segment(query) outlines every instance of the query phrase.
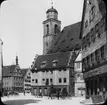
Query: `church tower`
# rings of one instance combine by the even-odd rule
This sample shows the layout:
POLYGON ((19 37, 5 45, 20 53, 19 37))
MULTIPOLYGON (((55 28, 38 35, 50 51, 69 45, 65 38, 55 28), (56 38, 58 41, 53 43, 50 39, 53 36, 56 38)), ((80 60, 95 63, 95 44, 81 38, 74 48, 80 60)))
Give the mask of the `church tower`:
POLYGON ((53 42, 54 41, 56 36, 59 34, 61 27, 61 21, 58 20, 58 14, 57 10, 53 8, 53 5, 51 8, 46 11, 46 14, 47 18, 43 23, 44 30, 43 43, 43 54, 47 54, 47 52, 51 46, 53 42))
POLYGON ((18 56, 16 56, 16 65, 18 65, 18 56))

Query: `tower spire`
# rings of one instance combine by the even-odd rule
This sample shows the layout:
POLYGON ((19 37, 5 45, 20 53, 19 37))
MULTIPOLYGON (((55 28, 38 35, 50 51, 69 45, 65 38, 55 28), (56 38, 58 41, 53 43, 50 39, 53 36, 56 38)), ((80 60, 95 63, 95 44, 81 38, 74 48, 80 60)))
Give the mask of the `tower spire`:
POLYGON ((51 0, 51 6, 53 9, 53 0, 51 0))
POLYGON ((18 57, 16 52, 16 65, 18 65, 18 57))

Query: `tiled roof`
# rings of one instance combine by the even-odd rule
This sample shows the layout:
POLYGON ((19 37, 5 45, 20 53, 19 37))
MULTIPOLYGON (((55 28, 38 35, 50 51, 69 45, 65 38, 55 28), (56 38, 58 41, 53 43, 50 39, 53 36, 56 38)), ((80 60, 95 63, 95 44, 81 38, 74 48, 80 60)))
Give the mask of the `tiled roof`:
POLYGON ((3 69, 3 76, 11 76, 11 74, 14 70, 15 72, 16 65, 10 65, 8 66, 4 66, 3 69))
MULTIPOLYGON (((45 69, 54 68, 69 67, 68 64, 68 62, 71 63, 69 62, 70 56, 72 56, 73 52, 67 52, 69 51, 65 52, 62 52, 50 54, 43 55, 39 55, 36 60, 35 63, 35 65, 33 69, 35 69, 35 67, 38 69, 45 69), (56 62, 56 66, 53 66, 53 63, 56 62)), ((71 57, 72 60, 74 58, 72 57, 71 57)))
POLYGON ((29 69, 27 68, 25 69, 21 69, 21 72, 23 76, 24 77, 29 69))
POLYGON ((50 53, 63 52, 68 51, 72 51, 73 49, 77 50, 81 48, 81 40, 79 39, 80 33, 81 22, 77 22, 77 23, 64 27, 64 28, 59 34, 56 39, 53 43, 51 47, 48 52, 48 55, 50 53))

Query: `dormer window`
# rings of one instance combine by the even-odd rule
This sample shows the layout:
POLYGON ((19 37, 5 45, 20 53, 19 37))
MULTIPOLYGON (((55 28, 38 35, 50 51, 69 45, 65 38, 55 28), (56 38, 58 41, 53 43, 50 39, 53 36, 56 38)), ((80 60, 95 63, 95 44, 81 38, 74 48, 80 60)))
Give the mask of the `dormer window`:
POLYGON ((37 68, 34 69, 37 70, 37 68))
POLYGON ((53 60, 52 62, 54 67, 55 67, 58 61, 59 60, 53 60))
POLYGON ((43 61, 41 65, 41 68, 44 68, 46 65, 46 61, 43 61))

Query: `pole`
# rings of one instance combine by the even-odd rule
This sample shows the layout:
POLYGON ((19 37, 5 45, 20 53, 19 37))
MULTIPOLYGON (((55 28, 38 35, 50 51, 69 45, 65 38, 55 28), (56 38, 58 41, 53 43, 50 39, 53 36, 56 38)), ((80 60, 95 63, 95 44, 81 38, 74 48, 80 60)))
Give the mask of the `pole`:
MULTIPOLYGON (((3 70, 2 72, 3 66, 3 61, 2 48, 3 43, 0 38, 0 101, 2 105, 6 105, 3 103, 2 103, 1 99, 2 95, 3 85, 3 76, 2 78, 3 70)), ((0 0, 0 8, 2 3, 2 2, 6 0, 0 0)))
MULTIPOLYGON (((0 100, 2 103, 1 98, 3 96, 2 91, 3 93, 3 59, 2 48, 3 42, 1 40, 0 38, 0 100)), ((4 105, 6 104, 1 103, 4 105)))

